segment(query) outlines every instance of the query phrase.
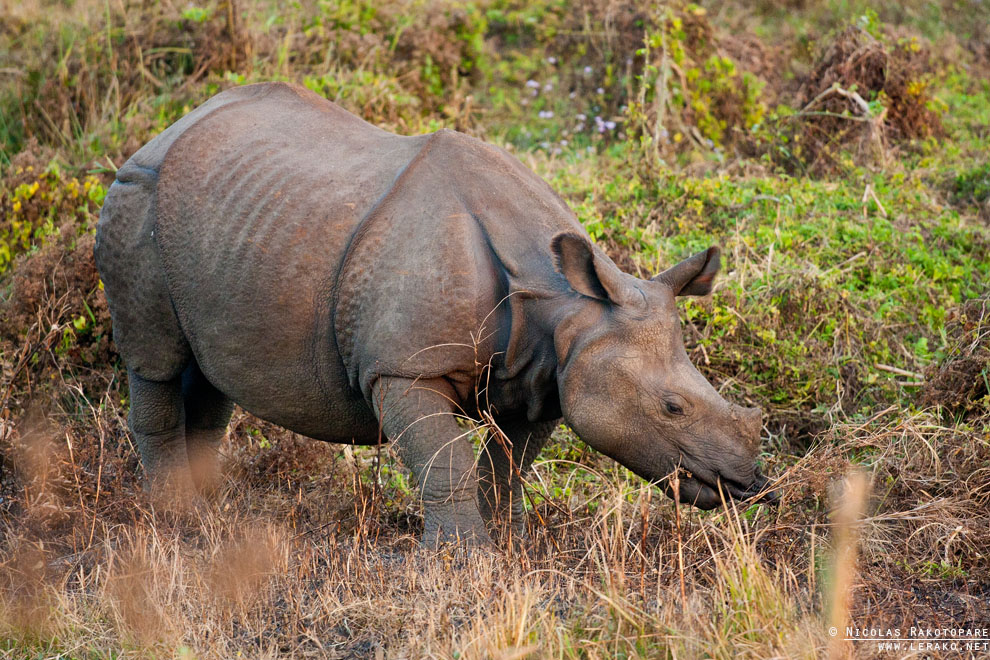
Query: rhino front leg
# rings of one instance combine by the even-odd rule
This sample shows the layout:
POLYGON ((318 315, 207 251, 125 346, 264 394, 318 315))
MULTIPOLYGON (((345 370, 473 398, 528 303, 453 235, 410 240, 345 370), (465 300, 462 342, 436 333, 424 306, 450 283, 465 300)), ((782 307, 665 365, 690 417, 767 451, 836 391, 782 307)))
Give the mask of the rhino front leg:
POLYGON ((373 389, 375 411, 381 421, 384 434, 395 443, 402 463, 410 469, 418 483, 424 507, 425 530, 422 542, 425 546, 434 547, 440 542, 462 540, 472 543, 488 543, 490 539, 478 508, 475 457, 471 442, 458 425, 454 413, 455 392, 445 380, 439 379, 416 381, 409 379, 380 377, 373 389))
POLYGON ((130 410, 128 419, 148 480, 147 484, 155 504, 170 509, 185 509, 195 495, 187 454, 185 438, 185 416, 182 392, 182 379, 178 376, 168 381, 154 381, 143 378, 129 369, 130 410))
POLYGON ((504 437, 494 432, 490 432, 479 460, 479 506, 483 517, 492 529, 503 530, 507 524, 514 537, 521 538, 525 533, 525 524, 522 483, 532 464, 556 426, 556 421, 532 423, 525 418, 497 419, 497 424, 504 437))

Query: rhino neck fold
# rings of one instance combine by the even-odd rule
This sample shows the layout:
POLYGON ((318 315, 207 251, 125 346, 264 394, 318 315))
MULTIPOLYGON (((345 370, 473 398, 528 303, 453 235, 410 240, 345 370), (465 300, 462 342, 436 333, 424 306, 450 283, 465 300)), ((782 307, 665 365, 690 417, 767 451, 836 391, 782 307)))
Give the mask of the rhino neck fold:
POLYGON ((500 413, 523 414, 532 422, 560 419, 561 415, 559 392, 557 379, 560 368, 555 339, 554 325, 556 321, 554 309, 561 303, 559 296, 534 296, 531 292, 517 290, 508 295, 503 303, 505 332, 502 343, 502 356, 495 362, 494 374, 497 387, 493 388, 492 402, 500 413))

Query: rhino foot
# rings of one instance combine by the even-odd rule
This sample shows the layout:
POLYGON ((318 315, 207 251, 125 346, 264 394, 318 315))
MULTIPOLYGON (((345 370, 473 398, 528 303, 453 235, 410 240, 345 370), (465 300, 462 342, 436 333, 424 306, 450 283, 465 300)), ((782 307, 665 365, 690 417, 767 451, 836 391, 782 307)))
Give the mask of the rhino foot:
POLYGON ((482 520, 474 502, 453 502, 442 504, 426 502, 425 525, 421 545, 426 548, 436 548, 446 545, 460 545, 468 547, 479 547, 491 545, 492 539, 485 524, 482 520))

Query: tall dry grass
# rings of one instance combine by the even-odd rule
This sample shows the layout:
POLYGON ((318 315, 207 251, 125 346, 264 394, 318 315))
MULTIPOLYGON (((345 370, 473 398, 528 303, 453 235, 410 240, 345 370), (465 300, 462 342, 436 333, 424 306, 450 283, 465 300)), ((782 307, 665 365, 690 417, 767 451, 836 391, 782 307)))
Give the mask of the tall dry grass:
MULTIPOLYGON (((925 617, 924 608, 873 610, 872 597, 896 602, 901 558, 939 548, 983 552, 987 541, 978 534, 986 512, 966 517, 958 502, 898 507, 865 496, 857 485, 837 489, 827 473, 843 476, 835 447, 823 445, 795 463, 780 479, 784 500, 779 508, 737 508, 707 515, 683 506, 675 517, 671 503, 627 473, 592 458, 563 468, 556 459, 538 464, 528 487, 537 502, 526 541, 490 551, 449 547, 431 553, 418 547, 414 503, 388 486, 366 483, 374 462, 371 453, 348 452, 301 439, 238 413, 225 449, 229 481, 209 507, 182 516, 154 510, 134 481, 117 482, 130 457, 80 448, 94 427, 117 439, 124 433, 119 409, 100 404, 86 426, 53 416, 42 426, 14 428, 16 453, 4 455, 22 470, 15 484, 6 483, 0 559, 0 635, 6 657, 82 656, 279 657, 287 656, 420 658, 812 657, 863 655, 863 648, 829 647, 828 625, 892 625, 891 616, 925 617), (815 496, 834 503, 835 517, 807 504, 815 496), (541 484, 584 484, 555 497, 541 484)), ((929 416, 892 424, 908 432, 926 432, 933 449, 957 440, 962 429, 933 425, 929 416)), ((852 429, 848 444, 897 437, 882 425, 879 430, 852 429)), ((970 603, 969 617, 981 617, 980 603, 970 603)))
MULTIPOLYGON (((0 374, 0 654, 10 658, 95 657, 693 658, 871 656, 865 645, 835 646, 827 631, 840 620, 859 627, 990 623, 990 439, 985 409, 965 390, 965 404, 950 414, 912 407, 913 398, 863 414, 842 410, 842 393, 829 411, 799 411, 816 422, 795 447, 781 438, 782 423, 767 426, 768 472, 779 477, 782 505, 703 513, 676 505, 562 431, 529 480, 528 538, 494 550, 419 549, 419 509, 393 456, 314 443, 237 412, 223 451, 228 481, 209 505, 182 517, 154 510, 140 486, 140 466, 126 429, 127 393, 88 245, 74 225, 15 263, 12 279, 3 279, 0 374), (856 464, 869 475, 870 495, 851 498, 838 486, 856 464), (92 325, 67 342, 79 317, 92 317, 92 325)), ((11 57, 0 64, 4 94, 16 96, 24 123, 0 116, 0 130, 24 130, 14 141, 38 138, 37 171, 56 155, 109 181, 113 167, 177 115, 222 87, 250 78, 325 76, 323 92, 375 122, 407 132, 426 129, 432 120, 472 128, 479 111, 464 80, 446 64, 436 94, 422 76, 427 55, 451 63, 469 53, 466 14, 451 15, 451 3, 387 3, 365 26, 394 28, 410 7, 425 10, 390 46, 377 31, 306 25, 310 12, 347 10, 347 3, 308 3, 268 24, 272 3, 216 3, 205 21, 183 18, 183 4, 80 0, 73 4, 0 0, 3 34, 11 57), (239 26, 225 9, 237 6, 244 20, 239 26), (453 46, 437 36, 460 34, 453 46)), ((817 297, 812 261, 786 271, 754 251, 740 248, 726 279, 738 283, 777 273, 776 285, 817 297)), ((607 31, 559 35, 572 48, 591 43, 590 56, 617 38, 635 47, 635 16, 626 11, 617 25, 614 2, 582 3, 589 24, 604 15, 607 31)), ((606 159, 566 163, 573 176, 594 180, 606 159)), ((551 170, 565 160, 533 153, 521 156, 529 165, 551 170)), ((839 345, 828 345, 822 369, 838 364, 839 345)), ((847 318, 879 326, 870 308, 847 318)), ((582 67, 573 73, 595 95, 599 79, 585 81, 582 67)), ((628 211, 607 198, 596 212, 628 211)), ((739 160, 725 170, 756 168, 756 161, 739 160)), ((644 209, 643 221, 667 222, 644 209)), ((744 338, 727 348, 750 351, 744 338)))
MULTIPOLYGON (((21 530, 7 529, 2 575, 5 587, 0 598, 0 630, 11 656, 49 652, 128 656, 190 654, 195 657, 276 656, 496 658, 549 657, 766 657, 776 655, 814 657, 823 644, 820 621, 810 609, 802 615, 786 585, 799 584, 792 568, 768 569, 758 548, 761 535, 733 513, 701 521, 686 513, 684 548, 658 530, 659 502, 647 488, 628 482, 602 485, 601 507, 592 515, 570 515, 545 528, 536 528, 529 543, 503 550, 473 550, 451 547, 435 552, 420 550, 410 535, 370 540, 371 534, 294 533, 255 506, 254 497, 230 487, 210 509, 183 521, 144 509, 131 524, 108 525, 99 520, 94 542, 66 556, 62 538, 35 539, 21 530), (680 597, 677 552, 686 553, 687 600, 680 597)), ((85 527, 93 511, 81 512, 85 527)))

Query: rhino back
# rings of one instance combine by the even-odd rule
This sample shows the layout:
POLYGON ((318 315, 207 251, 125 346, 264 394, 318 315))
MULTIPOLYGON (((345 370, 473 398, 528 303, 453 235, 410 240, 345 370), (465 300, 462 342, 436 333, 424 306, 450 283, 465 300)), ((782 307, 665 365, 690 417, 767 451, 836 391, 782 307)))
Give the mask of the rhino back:
POLYGON ((204 374, 216 386, 253 413, 307 435, 328 439, 347 439, 360 427, 376 427, 365 405, 350 393, 333 337, 331 296, 338 268, 356 227, 422 145, 422 138, 403 138, 381 131, 306 90, 283 84, 270 84, 265 93, 206 115, 183 133, 167 151, 158 184, 158 217, 155 232, 169 289, 181 327, 204 374))

